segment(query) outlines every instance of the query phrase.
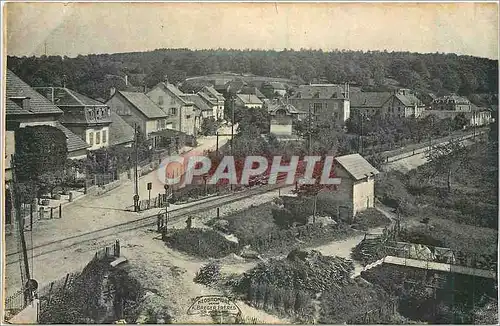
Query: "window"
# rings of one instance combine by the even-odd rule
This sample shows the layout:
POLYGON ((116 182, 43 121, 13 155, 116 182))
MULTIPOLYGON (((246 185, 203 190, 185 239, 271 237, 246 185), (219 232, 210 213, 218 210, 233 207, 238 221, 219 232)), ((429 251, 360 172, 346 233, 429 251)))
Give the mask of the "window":
POLYGON ((97 131, 95 134, 95 141, 96 145, 99 144, 100 144, 100 135, 101 135, 100 131, 97 131))
POLYGON ((322 103, 314 103, 313 106, 314 112, 318 111, 316 110, 321 110, 323 105, 322 103))
POLYGON ((191 115, 186 115, 186 119, 191 119, 191 115))
POLYGON ((163 105, 164 103, 164 101, 163 96, 159 96, 158 101, 158 105, 163 105))
POLYGON ((156 129, 159 130, 160 130, 160 120, 156 120, 156 129))
POLYGON ((102 142, 103 144, 107 142, 107 132, 108 131, 104 130, 102 132, 102 142))
POLYGON ((170 109, 171 115, 176 115, 177 113, 177 108, 172 108, 170 109))
POLYGON ((176 102, 174 98, 172 97, 170 101, 171 104, 175 104, 176 102))
POLYGON ((88 142, 90 146, 93 146, 94 136, 93 132, 91 132, 88 134, 89 138, 88 142))

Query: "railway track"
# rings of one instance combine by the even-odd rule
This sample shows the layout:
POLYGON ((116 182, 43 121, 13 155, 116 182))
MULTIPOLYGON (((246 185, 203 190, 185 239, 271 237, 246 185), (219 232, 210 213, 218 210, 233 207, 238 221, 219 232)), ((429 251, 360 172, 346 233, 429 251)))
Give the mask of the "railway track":
MULTIPOLYGON (((155 226, 156 222, 157 213, 156 213, 122 223, 96 230, 75 235, 70 237, 59 239, 28 248, 34 252, 33 257, 36 258, 50 253, 80 245, 97 240, 102 240, 107 237, 115 237, 119 234, 133 230, 155 226)), ((235 193, 234 195, 227 196, 200 203, 196 203, 190 206, 169 210, 169 222, 174 222, 187 215, 198 213, 233 203, 240 200, 260 195, 277 190, 280 188, 291 188, 292 186, 284 184, 278 184, 276 185, 269 185, 256 189, 251 189, 235 193)), ((6 254, 6 265, 17 264, 18 260, 19 251, 6 254)))

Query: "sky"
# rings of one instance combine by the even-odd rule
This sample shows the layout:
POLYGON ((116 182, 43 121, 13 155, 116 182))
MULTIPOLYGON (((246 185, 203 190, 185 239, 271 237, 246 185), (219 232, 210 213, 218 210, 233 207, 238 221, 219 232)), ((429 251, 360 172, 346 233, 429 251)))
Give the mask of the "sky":
POLYGON ((92 53, 109 53, 142 51, 164 48, 214 49, 219 48, 248 49, 321 49, 325 51, 336 49, 405 51, 426 53, 433 52, 456 53, 498 59, 498 5, 493 3, 268 3, 55 3, 8 3, 3 7, 6 18, 6 49, 8 55, 65 55, 70 57, 92 53))

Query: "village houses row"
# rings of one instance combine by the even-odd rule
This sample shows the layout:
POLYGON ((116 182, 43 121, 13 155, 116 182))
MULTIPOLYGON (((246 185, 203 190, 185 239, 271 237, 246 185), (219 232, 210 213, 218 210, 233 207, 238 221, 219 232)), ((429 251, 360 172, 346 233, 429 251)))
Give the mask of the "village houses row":
POLYGON ((196 137, 205 118, 223 122, 226 98, 233 94, 231 105, 251 109, 265 109, 270 117, 270 132, 279 136, 293 136, 292 121, 310 118, 314 121, 334 121, 342 126, 354 113, 368 116, 377 114, 402 117, 422 117, 432 114, 440 118, 452 118, 463 113, 471 126, 485 125, 491 121, 491 110, 473 105, 467 98, 455 95, 436 97, 430 94, 426 106, 410 89, 400 89, 390 92, 365 92, 348 84, 317 84, 301 85, 292 89, 284 82, 264 82, 257 86, 237 78, 206 80, 193 93, 183 93, 177 86, 170 83, 166 78, 151 89, 139 88, 127 84, 125 90, 111 89, 107 100, 97 101, 65 87, 30 87, 11 71, 7 69, 6 83, 7 161, 13 151, 13 142, 8 142, 16 128, 43 124, 53 126, 63 131, 67 138, 68 157, 72 159, 85 158, 87 151, 116 145, 131 146, 135 136, 134 126, 149 140, 152 147, 157 147, 165 139, 169 140, 180 135, 196 137))

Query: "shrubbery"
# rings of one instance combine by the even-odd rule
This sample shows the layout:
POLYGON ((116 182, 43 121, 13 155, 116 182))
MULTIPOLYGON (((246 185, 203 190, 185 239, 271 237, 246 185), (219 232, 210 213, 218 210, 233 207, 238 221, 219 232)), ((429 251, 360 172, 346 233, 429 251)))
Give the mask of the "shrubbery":
POLYGON ((166 240, 166 243, 173 248, 187 253, 196 256, 204 258, 220 258, 237 251, 238 245, 228 240, 223 236, 217 232, 212 230, 196 229, 181 229, 173 231, 166 240))
POLYGON ((197 273, 194 279, 194 282, 206 285, 210 285, 216 283, 220 280, 220 264, 216 262, 211 262, 201 267, 199 271, 197 273))
POLYGON ((317 293, 336 289, 343 284, 347 283, 354 268, 352 262, 343 258, 324 256, 315 251, 307 252, 295 250, 290 253, 287 258, 279 260, 272 260, 266 263, 261 263, 253 269, 245 273, 235 289, 246 296, 247 300, 256 306, 263 309, 305 317, 311 314, 312 300, 317 293))

